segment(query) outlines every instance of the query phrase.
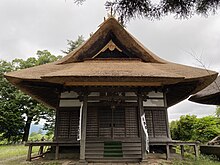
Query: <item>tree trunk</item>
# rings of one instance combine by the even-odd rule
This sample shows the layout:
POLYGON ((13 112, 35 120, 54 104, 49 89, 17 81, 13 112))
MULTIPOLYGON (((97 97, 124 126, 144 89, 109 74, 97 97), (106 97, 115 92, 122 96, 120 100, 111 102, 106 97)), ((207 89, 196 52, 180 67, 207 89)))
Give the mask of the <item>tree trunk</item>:
POLYGON ((30 133, 30 128, 33 117, 31 116, 32 117, 28 117, 26 123, 25 122, 24 132, 22 140, 22 142, 27 142, 28 141, 29 131, 30 133))

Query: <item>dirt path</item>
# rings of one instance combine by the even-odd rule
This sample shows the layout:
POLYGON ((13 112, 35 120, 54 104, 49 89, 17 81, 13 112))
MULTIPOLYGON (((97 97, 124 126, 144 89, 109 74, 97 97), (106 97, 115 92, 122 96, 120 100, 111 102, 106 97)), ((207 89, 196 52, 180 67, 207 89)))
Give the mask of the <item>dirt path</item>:
MULTIPOLYGON (((0 165, 79 165, 79 162, 76 160, 61 160, 57 161, 51 160, 36 159, 30 162, 27 162, 26 159, 26 155, 21 155, 23 156, 17 156, 2 160, 0 160, 0 165)), ((88 163, 88 165, 172 165, 172 161, 168 160, 166 160, 164 156, 160 157, 162 156, 148 156, 147 160, 143 162, 139 163, 88 163)))

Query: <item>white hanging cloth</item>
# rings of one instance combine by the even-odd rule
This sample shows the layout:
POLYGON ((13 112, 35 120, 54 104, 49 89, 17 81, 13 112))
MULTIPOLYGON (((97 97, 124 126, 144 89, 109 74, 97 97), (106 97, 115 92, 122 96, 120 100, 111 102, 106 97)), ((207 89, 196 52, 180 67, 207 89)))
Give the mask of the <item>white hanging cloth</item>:
POLYGON ((82 112, 83 106, 83 102, 81 102, 80 110, 79 121, 78 133, 77 140, 80 141, 81 139, 81 134, 82 120, 82 112))
POLYGON ((149 138, 147 130, 147 126, 146 122, 145 113, 141 116, 141 122, 144 133, 145 133, 145 136, 146 140, 145 138, 146 144, 146 150, 148 154, 149 152, 149 138))

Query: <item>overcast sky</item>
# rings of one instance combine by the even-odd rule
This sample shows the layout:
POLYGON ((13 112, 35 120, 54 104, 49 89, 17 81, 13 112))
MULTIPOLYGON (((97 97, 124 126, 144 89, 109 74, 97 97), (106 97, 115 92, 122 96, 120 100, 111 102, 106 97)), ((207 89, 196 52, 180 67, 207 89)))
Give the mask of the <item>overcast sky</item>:
MULTIPOLYGON (((11 60, 15 58, 27 58, 35 55, 38 50, 48 50, 53 54, 58 55, 62 55, 61 50, 65 50, 67 46, 67 39, 76 40, 78 35, 82 35, 87 39, 90 33, 95 32, 100 24, 103 22, 103 18, 107 15, 104 5, 105 1, 101 0, 87 0, 83 5, 79 6, 75 5, 73 0, 1 0, 0 7, 0 59, 7 60, 11 60)), ((177 63, 199 67, 200 64, 196 61, 195 56, 203 62, 207 68, 219 72, 220 70, 220 13, 207 18, 196 16, 187 20, 177 20, 172 16, 166 17, 158 21, 151 21, 144 19, 131 20, 127 25, 126 29, 149 49, 162 58, 177 63)), ((200 117, 214 114, 215 106, 202 105, 190 102, 186 100, 168 109, 170 120, 178 119, 180 115, 190 114, 194 114, 200 117)))

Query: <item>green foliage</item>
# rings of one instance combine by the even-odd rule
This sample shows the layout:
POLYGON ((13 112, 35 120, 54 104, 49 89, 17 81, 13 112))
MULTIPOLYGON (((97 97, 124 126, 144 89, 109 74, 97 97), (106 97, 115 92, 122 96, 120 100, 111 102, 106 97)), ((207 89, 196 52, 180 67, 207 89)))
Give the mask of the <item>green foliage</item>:
POLYGON ((3 60, 0 61, 0 96, 1 100, 0 105, 0 134, 2 139, 7 138, 8 142, 13 141, 17 141, 23 136, 22 140, 27 141, 28 136, 31 122, 33 121, 37 124, 41 118, 48 120, 50 124, 50 122, 54 122, 54 118, 55 114, 54 110, 49 109, 42 104, 33 99, 29 96, 23 93, 12 85, 4 78, 4 73, 8 72, 40 65, 55 61, 61 58, 61 56, 57 56, 53 55, 47 50, 37 51, 37 58, 31 57, 26 60, 20 59, 14 59, 11 63, 3 60))
POLYGON ((220 163, 217 159, 216 157, 208 156, 206 156, 200 155, 198 159, 197 157, 197 160, 194 159, 194 155, 192 158, 183 160, 174 160, 172 164, 175 165, 220 165, 220 163))
POLYGON ((71 40, 67 40, 68 43, 67 44, 69 47, 68 46, 66 51, 62 50, 63 53, 68 54, 77 48, 85 42, 84 38, 81 34, 80 37, 79 35, 76 41, 71 40))
POLYGON ((42 138, 47 141, 51 141, 53 137, 53 134, 47 135, 48 134, 44 135, 43 135, 41 130, 40 130, 36 133, 37 132, 32 132, 29 137, 29 141, 41 141, 42 139, 42 138))
POLYGON ((216 117, 212 116, 207 116, 202 118, 198 118, 194 115, 190 116, 191 115, 185 115, 187 116, 182 116, 181 115, 180 120, 171 122, 170 127, 172 139, 179 140, 188 141, 192 140, 195 141, 206 142, 212 139, 218 135, 220 134, 220 128, 218 124, 218 120, 216 117))
POLYGON ((220 106, 217 106, 216 108, 216 112, 215 113, 216 117, 220 119, 220 106))
POLYGON ((194 128, 194 124, 196 123, 197 119, 195 115, 189 116, 191 115, 187 115, 185 116, 181 116, 179 121, 175 121, 171 122, 171 127, 170 127, 172 139, 179 140, 188 141, 192 139, 193 132, 194 128))
POLYGON ((20 109, 19 102, 17 99, 17 96, 20 95, 20 91, 18 91, 15 87, 8 83, 6 79, 4 77, 4 73, 11 71, 12 71, 16 68, 12 64, 12 63, 1 60, 0 61, 0 100, 1 98, 0 105, 0 140, 2 140, 6 138, 9 142, 12 141, 16 141, 21 138, 23 130, 24 124, 24 119, 22 115, 22 113, 20 109))
POLYGON ((212 139, 220 134, 220 127, 218 125, 218 121, 215 117, 211 116, 207 116, 200 119, 198 119, 194 126, 193 134, 192 139, 195 140, 203 142, 206 142, 212 139))
MULTIPOLYGON (((108 0, 105 5, 107 9, 112 8, 110 9, 114 11, 113 13, 118 15, 122 17, 124 20, 128 20, 132 18, 138 18, 142 17, 150 19, 150 20, 155 19, 159 19, 163 17, 172 14, 176 15, 175 16, 175 18, 189 18, 196 14, 199 15, 207 16, 212 13, 212 14, 216 14, 220 6, 220 0, 160 0, 157 4, 155 1, 151 0, 138 0, 134 1, 130 0, 108 0)), ((76 2, 78 4, 83 2, 86 0, 75 0, 75 4, 76 2)))

